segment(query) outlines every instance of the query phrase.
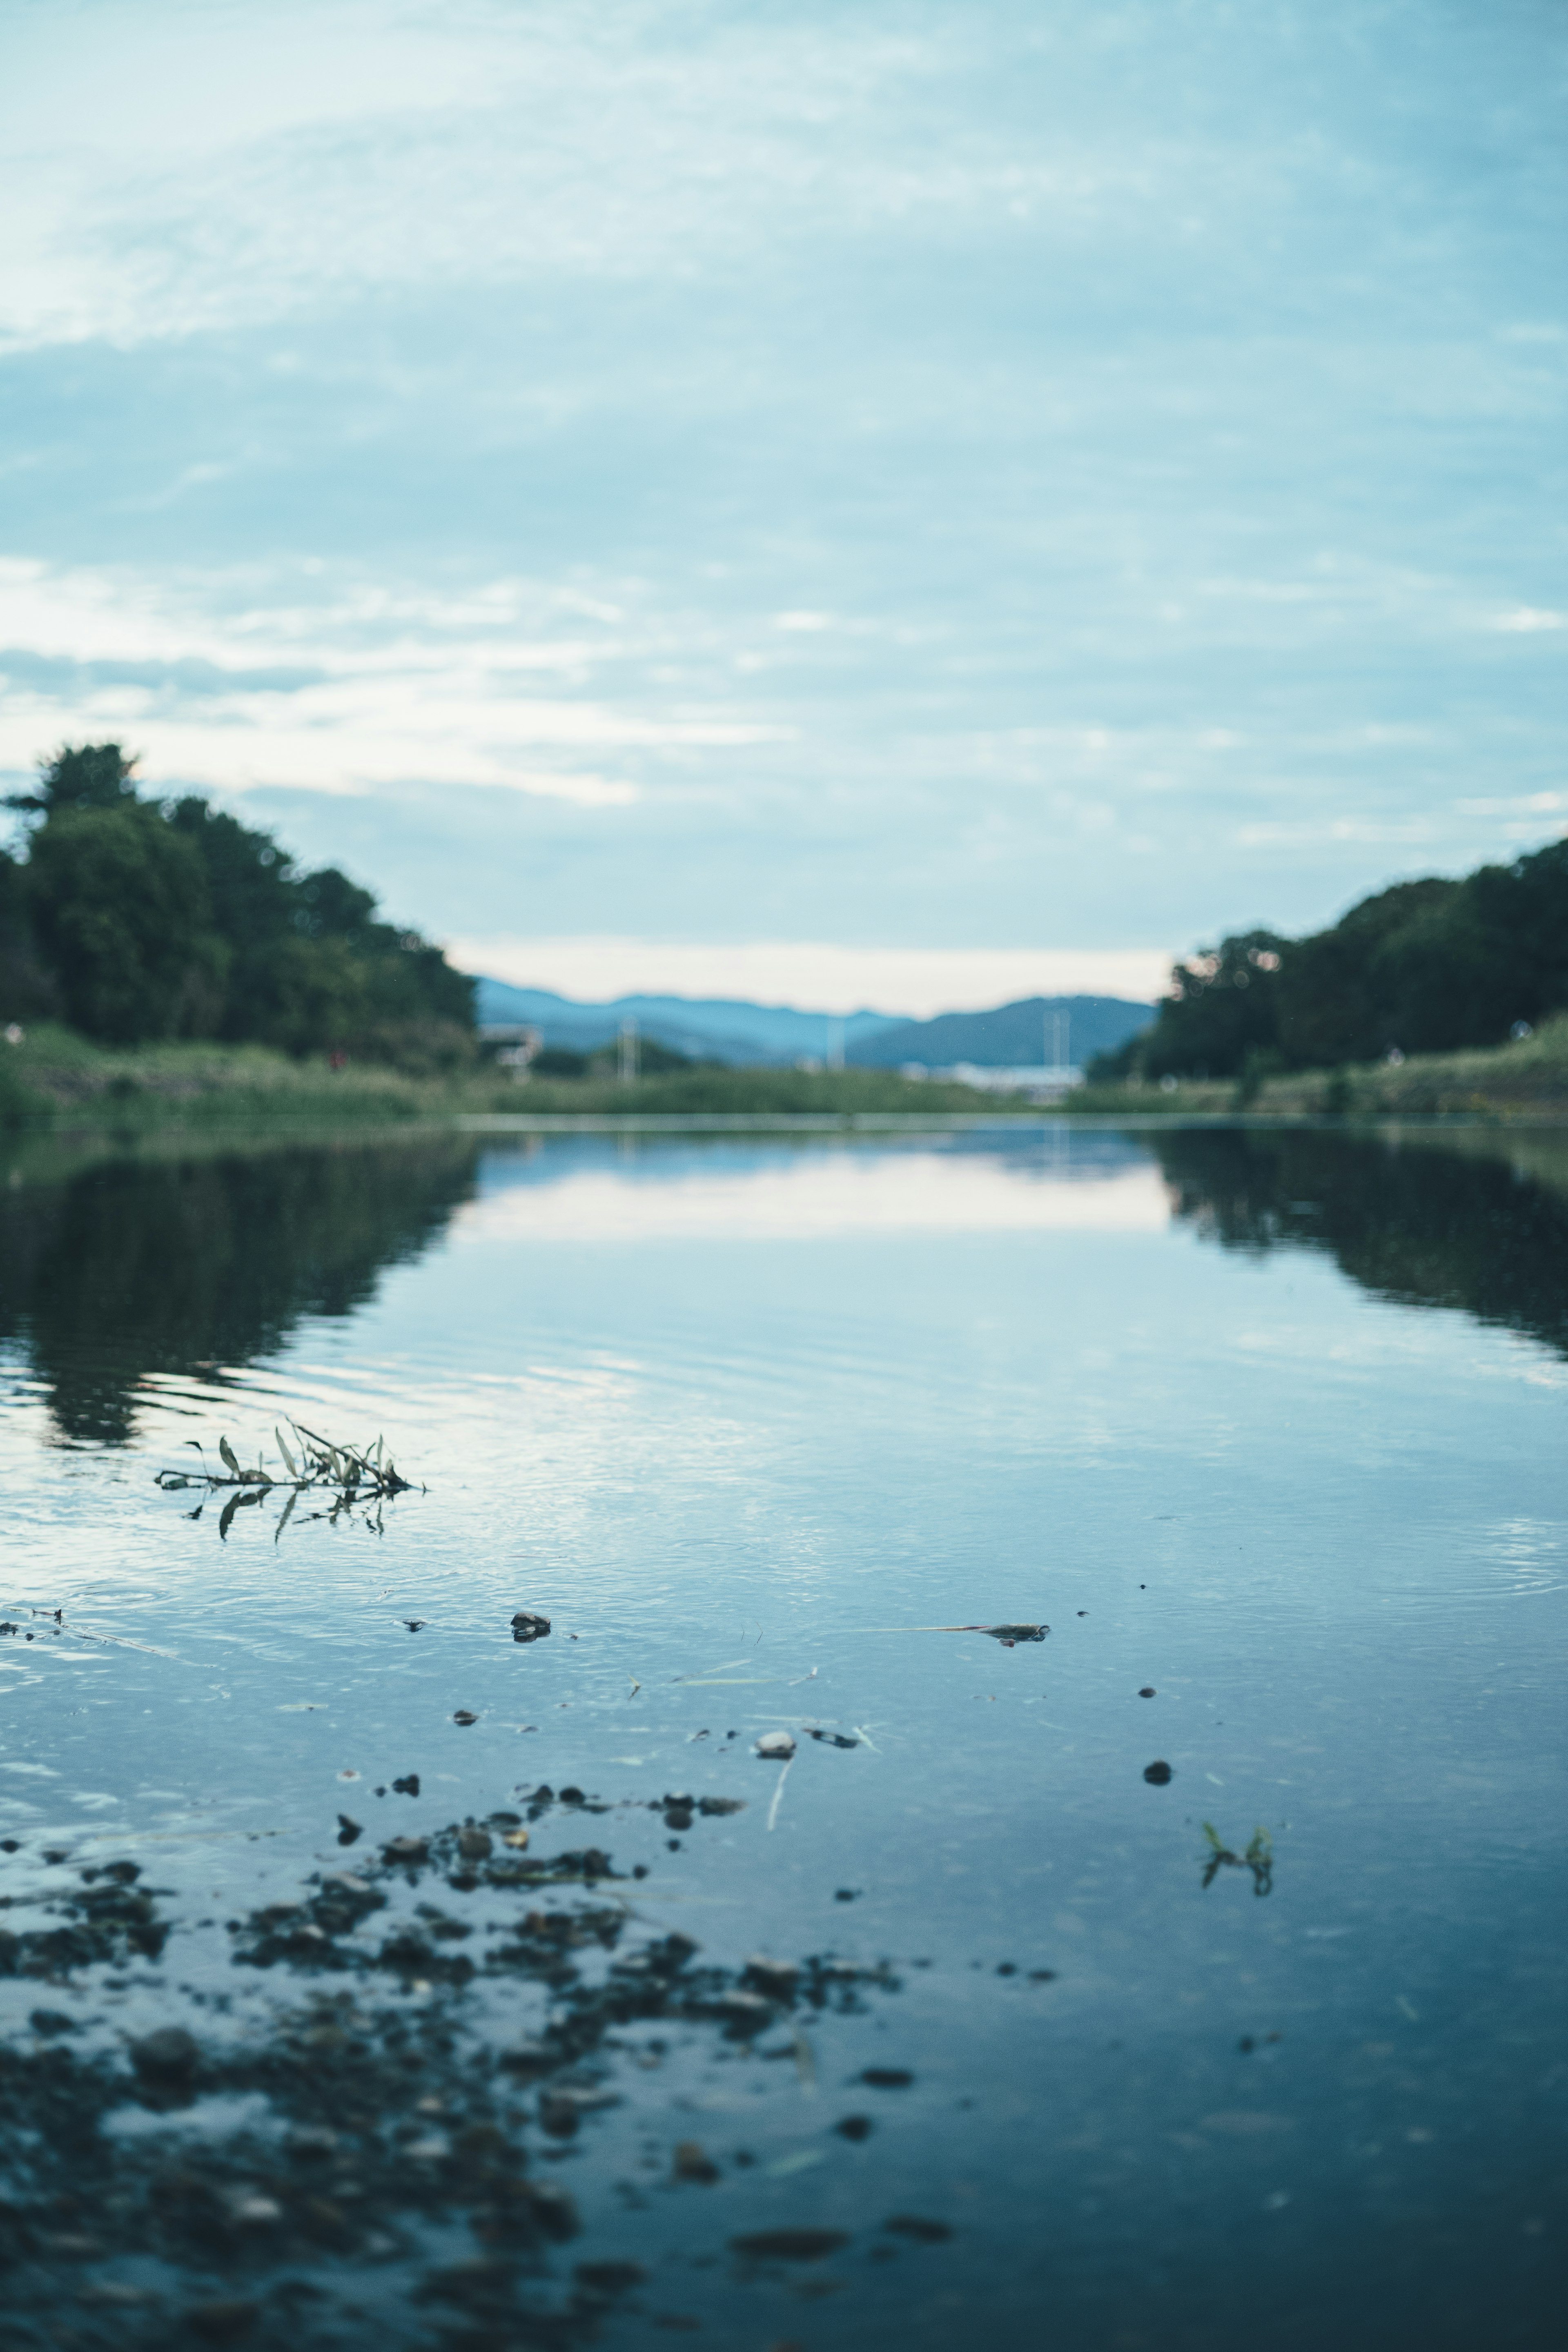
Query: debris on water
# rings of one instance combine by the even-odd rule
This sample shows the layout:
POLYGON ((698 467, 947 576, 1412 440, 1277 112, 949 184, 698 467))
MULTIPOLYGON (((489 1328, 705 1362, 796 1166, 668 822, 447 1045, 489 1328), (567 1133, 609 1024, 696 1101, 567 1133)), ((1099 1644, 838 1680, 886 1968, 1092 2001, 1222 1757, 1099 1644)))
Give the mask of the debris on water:
POLYGON ((530 1840, 530 1831, 521 1827, 506 1832, 501 1842, 508 1847, 516 1851, 522 1851, 527 1849, 530 1840))
POLYGON ((685 2140, 676 2144, 672 2163, 672 2178, 679 2182, 710 2186, 721 2178, 720 2168, 707 2154, 698 2141, 685 2140))
POLYGON ((1205 1821, 1202 1826, 1210 1850, 1201 1884, 1206 1890, 1222 1867, 1246 1868, 1252 1874, 1254 1896, 1266 1896, 1271 1892, 1273 1862, 1271 1838, 1268 1829, 1258 1825, 1245 1851, 1239 1854, 1225 1846, 1213 1824, 1205 1821))
POLYGON ((808 1727, 808 1735, 813 1740, 841 1749, 853 1749, 861 1744, 857 1738, 822 1728, 808 1727))
POLYGON ((1049 1630, 1048 1626, 1039 1623, 1017 1623, 978 1628, 1005 1646, 1011 1647, 1019 1643, 1038 1643, 1045 1639, 1049 1630))
POLYGON ((915 2078, 910 2071, 899 2068, 869 2067, 862 2071, 859 2079, 870 2087, 884 2090, 909 2088, 915 2078))
POLYGON ((848 2242, 847 2233, 828 2229, 798 2227, 774 2229, 747 2233, 730 2240, 731 2250, 748 2261, 816 2262, 839 2250, 848 2242))
POLYGON ((341 1811, 338 1815, 339 1832, 337 1842, 340 1846, 349 1846, 354 1843, 363 1833, 363 1826, 341 1811))
POLYGON ((835 1894, 835 1900, 841 1903, 848 1903, 858 1898, 860 1890, 850 1888, 837 1888, 835 1894))
POLYGON ((862 2115, 855 2114, 841 2118, 833 2127, 836 2133, 852 2142, 862 2142, 869 2137, 874 2127, 872 2118, 862 2115))
POLYGON ((1143 1698, 1152 1698, 1157 1695, 1155 1688, 1152 1686, 1143 1686, 1139 1691, 1137 1695, 1143 1698))
POLYGON ((454 1713, 452 1719, 455 1724, 463 1727, 472 1726, 479 1718, 476 1713, 464 1708, 460 1708, 454 1713))
POLYGON ((763 1759, 786 1762, 796 1754, 796 1742, 790 1733, 784 1731, 773 1731, 761 1735, 755 1744, 755 1753, 763 1759))
POLYGON ((394 1791, 416 1798, 420 1795, 420 1777, 416 1771, 395 1779, 391 1784, 394 1791))
POLYGON ((530 1643, 549 1635, 552 1630, 552 1622, 550 1619, 531 1612, 521 1611, 513 1614, 510 1622, 513 1641, 519 1643, 530 1643))
POLYGON ((904 2236, 921 2243, 935 2243, 950 2239, 953 2233, 952 2226, 945 2222, 919 2216, 900 2214, 890 2217, 881 2226, 884 2231, 904 2236))
POLYGON ((1157 1759, 1145 1768, 1142 1777, 1149 1785, 1161 1786, 1169 1784, 1173 1777, 1173 1769, 1167 1761, 1157 1759))

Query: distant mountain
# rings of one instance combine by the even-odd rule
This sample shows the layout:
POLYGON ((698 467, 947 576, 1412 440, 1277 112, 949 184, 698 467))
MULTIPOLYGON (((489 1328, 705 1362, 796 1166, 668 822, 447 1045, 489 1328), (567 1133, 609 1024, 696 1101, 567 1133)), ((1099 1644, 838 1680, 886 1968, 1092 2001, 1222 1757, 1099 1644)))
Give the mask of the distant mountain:
POLYGON ((1064 1016, 1064 1060, 1080 1067, 1092 1055, 1115 1048, 1153 1021, 1153 1005, 1110 997, 1077 995, 1024 1000, 988 1012, 948 1013, 925 1022, 898 1021, 851 1039, 845 1057, 852 1065, 887 1068, 915 1061, 933 1069, 964 1062, 984 1067, 1026 1067, 1055 1061, 1055 1015, 1064 1016))
MULTIPOLYGON (((827 1058, 834 1024, 826 1014, 727 1000, 690 1000, 671 996, 633 995, 601 1003, 582 1003, 542 990, 525 989, 480 976, 477 984, 476 1015, 480 1025, 516 1024, 538 1026, 546 1046, 584 1052, 614 1040, 623 1021, 635 1019, 641 1033, 680 1053, 744 1066, 793 1065, 798 1057, 827 1058)), ((894 1016, 864 1010, 844 1017, 841 1030, 847 1059, 858 1059, 857 1048, 881 1030, 911 1025, 894 1016)))

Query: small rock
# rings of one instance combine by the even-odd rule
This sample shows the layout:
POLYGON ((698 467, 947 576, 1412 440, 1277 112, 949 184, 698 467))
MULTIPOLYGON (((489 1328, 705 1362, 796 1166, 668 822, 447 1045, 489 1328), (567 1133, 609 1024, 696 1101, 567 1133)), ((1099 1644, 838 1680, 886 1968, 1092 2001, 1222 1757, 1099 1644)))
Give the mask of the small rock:
POLYGON ((912 2215, 900 2215, 892 2216, 881 2225, 884 2231, 910 2238, 920 2242, 932 2243, 950 2239, 953 2234, 952 2226, 942 2221, 912 2215))
POLYGON ((472 1862, 488 1858, 493 1851, 493 1843, 487 1831, 473 1825, 464 1827, 458 1833, 458 1845, 459 1853, 464 1860, 472 1862))
POLYGON ((349 1846, 355 1843, 363 1832, 362 1826, 342 1812, 338 1814, 339 1834, 337 1842, 341 1846, 349 1846))
POLYGON ((540 2040, 526 2039, 501 2053, 499 2063, 506 2071, 526 2074, 547 2071, 558 2063, 561 2053, 540 2040))
POLYGON ((199 2048, 191 2033, 179 2027, 166 2027, 156 2030, 131 2044, 131 2055, 138 2074, 161 2085, 185 2082, 195 2074, 200 2063, 199 2048))
POLYGON ((843 2117, 833 2128, 840 2136, 852 2142, 861 2142, 869 2137, 874 2127, 871 2117, 857 2114, 843 2117))
POLYGON ((458 1709, 451 1719, 458 1726, 467 1727, 475 1723, 479 1718, 475 1713, 466 1709, 458 1709))
POLYGON ((1145 1781, 1151 1785, 1163 1786, 1170 1783, 1173 1776, 1172 1767, 1163 1759, 1157 1759, 1145 1768, 1142 1776, 1145 1781))
POLYGON ((687 2140, 678 2143, 674 2151, 671 2174, 678 2182, 710 2185, 721 2179, 720 2169, 697 2141, 687 2140))
POLYGON ((530 1832, 528 1829, 520 1827, 505 1832, 502 1842, 507 1847, 518 1851, 527 1850, 530 1841, 530 1832))
POLYGON ((516 1612, 511 1619, 512 1638, 517 1643, 529 1643, 547 1636, 552 1631, 550 1619, 526 1611, 516 1612))
POLYGON ((1139 1691, 1137 1695, 1143 1698, 1152 1698, 1157 1695, 1154 1686, 1143 1686, 1139 1691))
POLYGON ((745 2259, 815 2262, 838 2251, 849 2242, 846 2232, 822 2228, 781 2228, 748 2233, 730 2240, 732 2250, 745 2259))
POLYGON ((218 2346, 238 2341, 250 2332, 259 2315, 260 2306, 255 2302, 237 2298, 215 2300, 187 2307, 184 2315, 187 2326, 204 2341, 218 2346))
POLYGON ((755 1753, 765 1760, 788 1761, 796 1753, 796 1741, 788 1732, 777 1731, 763 1734, 755 1742, 755 1753))
POLYGON ((580 2286, 595 2294, 616 2295, 626 2292, 643 2281, 647 2274, 641 2266, 629 2261, 601 2260, 575 2265, 574 2275, 580 2286))
POLYGON ((395 1793, 400 1793, 417 1798, 420 1793, 420 1776, 416 1772, 395 1779, 391 1784, 395 1793))
POLYGON ((797 1964, 758 1954, 751 1957, 745 1964, 744 1976, 762 1990, 779 2000, 787 2000, 792 1995, 799 1975, 797 1964))
POLYGON ((886 2090, 905 2088, 912 2084, 914 2077, 909 2070, 893 2068, 871 2067, 862 2071, 860 2079, 870 2087, 886 2090))
POLYGON ((428 1845, 425 1839, 405 1835, 392 1839, 383 1848, 384 1856, 389 1863, 412 1864, 423 1862, 427 1858, 428 1845))
POLYGON ((426 1622, 416 1619, 405 1621, 407 1629, 412 1633, 416 1633, 423 1628, 426 1622))

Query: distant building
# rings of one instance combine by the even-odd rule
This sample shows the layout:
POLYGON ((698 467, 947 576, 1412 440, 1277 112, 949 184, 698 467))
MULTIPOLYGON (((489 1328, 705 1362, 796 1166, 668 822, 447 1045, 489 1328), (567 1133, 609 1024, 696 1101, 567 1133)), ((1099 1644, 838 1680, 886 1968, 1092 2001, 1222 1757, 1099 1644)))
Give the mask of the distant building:
POLYGON ((1058 1100, 1084 1082, 1082 1069, 1071 1065, 1047 1065, 994 1067, 963 1062, 941 1068, 912 1062, 899 1066, 904 1076, 963 1084, 977 1090, 991 1092, 1021 1092, 1036 1102, 1058 1100))
POLYGON ((542 1048, 542 1031, 535 1025, 514 1024, 485 1024, 479 1026, 477 1034, 481 1046, 490 1049, 496 1066, 510 1072, 517 1078, 526 1078, 531 1064, 542 1048))

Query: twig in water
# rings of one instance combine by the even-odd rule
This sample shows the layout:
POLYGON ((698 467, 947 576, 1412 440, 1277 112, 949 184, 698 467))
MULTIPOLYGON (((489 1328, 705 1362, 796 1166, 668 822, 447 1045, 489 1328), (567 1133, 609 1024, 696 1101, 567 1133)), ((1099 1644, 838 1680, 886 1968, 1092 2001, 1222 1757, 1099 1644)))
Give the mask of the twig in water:
POLYGON ((164 1492, 203 1487, 208 1493, 232 1488, 219 1520, 219 1538, 225 1540, 238 1509, 261 1503, 274 1490, 289 1496, 273 1540, 281 1535, 301 1494, 319 1492, 333 1496, 329 1511, 311 1515, 334 1520, 365 1503, 378 1506, 412 1487, 413 1483, 398 1474, 379 1436, 373 1448, 335 1444, 291 1420, 293 1449, 278 1428, 274 1434, 287 1475, 277 1478, 261 1467, 244 1468, 226 1435, 219 1438, 218 1452, 225 1467, 221 1474, 209 1466, 199 1440, 187 1441, 203 1458, 198 1472, 160 1470, 154 1479, 164 1492))
POLYGON ((792 1756, 782 1768, 770 1806, 765 1829, 771 1832, 774 1828, 783 1796, 784 1785, 795 1759, 792 1756))

